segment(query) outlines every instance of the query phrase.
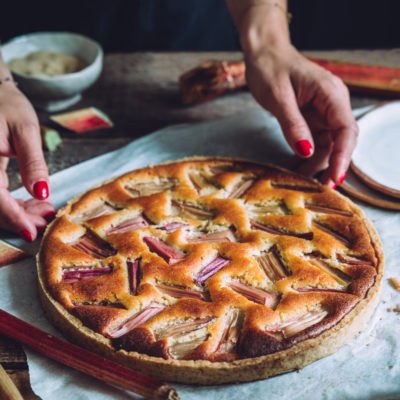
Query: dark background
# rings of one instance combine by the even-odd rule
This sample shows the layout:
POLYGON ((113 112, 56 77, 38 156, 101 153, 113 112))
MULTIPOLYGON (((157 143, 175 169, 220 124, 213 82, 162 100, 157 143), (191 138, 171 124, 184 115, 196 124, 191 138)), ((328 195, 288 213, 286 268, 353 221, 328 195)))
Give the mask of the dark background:
MULTIPOLYGON (((98 40, 107 52, 157 50, 161 51, 172 50, 239 50, 237 34, 223 0, 106 0, 90 1, 82 0, 56 1, 24 1, 12 0, 1 5, 0 38, 3 42, 15 36, 30 32, 60 30, 79 32, 98 40)), ((293 44, 301 50, 312 49, 381 48, 400 47, 400 0, 289 0, 289 11, 294 15, 290 27, 293 44)))

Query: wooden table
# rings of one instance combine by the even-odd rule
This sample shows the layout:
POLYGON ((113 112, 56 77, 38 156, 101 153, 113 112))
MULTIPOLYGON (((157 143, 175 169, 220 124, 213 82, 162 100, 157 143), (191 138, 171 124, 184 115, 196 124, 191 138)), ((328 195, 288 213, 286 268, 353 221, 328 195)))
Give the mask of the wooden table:
MULTIPOLYGON (((180 103, 177 81, 180 74, 206 60, 216 59, 236 60, 242 58, 239 52, 203 52, 199 53, 156 53, 110 54, 105 57, 103 72, 98 82, 84 94, 83 100, 73 108, 95 106, 107 113, 116 125, 112 128, 79 135, 62 130, 63 145, 52 154, 46 153, 46 160, 51 174, 85 160, 120 147, 134 139, 170 124, 194 122, 209 120, 247 110, 258 106, 247 91, 243 90, 194 107, 183 107, 180 103)), ((25 399, 40 399, 31 391, 25 354, 21 346, 7 339, 0 337, 0 362, 16 383, 25 399)), ((398 67, 400 63, 400 49, 393 50, 308 52, 307 55, 368 64, 398 67)), ((352 107, 359 107, 370 104, 376 104, 386 98, 351 95, 352 107)), ((12 160, 9 167, 10 189, 14 189, 22 185, 16 160, 12 160)), ((38 111, 40 122, 49 125, 49 113, 38 111)))

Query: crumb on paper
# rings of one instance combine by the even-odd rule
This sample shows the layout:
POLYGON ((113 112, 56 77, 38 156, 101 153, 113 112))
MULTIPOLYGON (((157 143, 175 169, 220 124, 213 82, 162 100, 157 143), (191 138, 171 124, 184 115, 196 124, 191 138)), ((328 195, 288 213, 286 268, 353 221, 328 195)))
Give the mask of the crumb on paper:
POLYGON ((29 257, 29 254, 20 249, 17 248, 6 242, 2 240, 0 240, 0 267, 2 267, 16 262, 24 258, 29 257))
POLYGON ((400 283, 399 279, 398 279, 394 277, 390 277, 389 280, 393 288, 399 291, 400 291, 400 283))

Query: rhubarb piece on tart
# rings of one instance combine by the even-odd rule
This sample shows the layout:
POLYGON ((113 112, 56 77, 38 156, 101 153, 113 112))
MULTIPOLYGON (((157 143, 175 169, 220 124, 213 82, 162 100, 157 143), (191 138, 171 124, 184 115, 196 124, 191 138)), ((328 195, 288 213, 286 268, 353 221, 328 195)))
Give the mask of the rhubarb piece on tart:
POLYGON ((187 159, 139 169, 109 181, 70 201, 46 230, 38 257, 39 284, 41 299, 51 321, 73 340, 125 365, 162 379, 189 383, 208 384, 255 380, 298 369, 333 352, 361 331, 367 322, 377 302, 383 269, 383 254, 378 235, 361 210, 349 200, 331 189, 281 168, 242 160, 212 157, 187 159))

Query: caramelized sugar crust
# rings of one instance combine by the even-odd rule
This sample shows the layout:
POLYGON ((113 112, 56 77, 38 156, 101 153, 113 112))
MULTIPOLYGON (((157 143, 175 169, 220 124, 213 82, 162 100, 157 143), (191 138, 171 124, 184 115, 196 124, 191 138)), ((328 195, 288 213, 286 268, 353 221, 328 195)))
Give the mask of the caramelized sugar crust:
POLYGON ((61 210, 45 235, 39 256, 39 263, 46 288, 57 302, 89 328, 109 339, 115 348, 171 359, 222 361, 261 356, 283 350, 332 328, 364 298, 376 279, 377 251, 358 208, 337 193, 315 182, 276 167, 259 165, 249 162, 212 158, 189 160, 144 168, 126 174, 91 190, 74 200, 61 210))

